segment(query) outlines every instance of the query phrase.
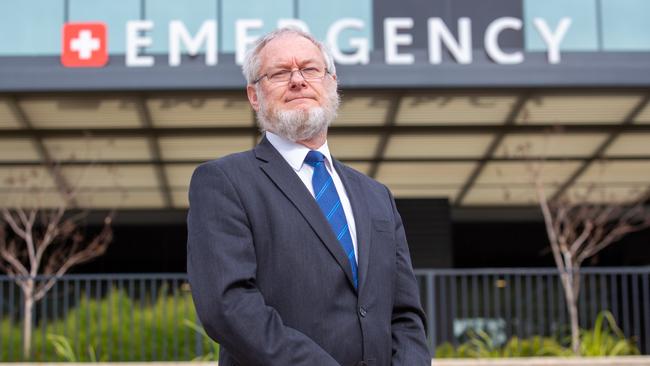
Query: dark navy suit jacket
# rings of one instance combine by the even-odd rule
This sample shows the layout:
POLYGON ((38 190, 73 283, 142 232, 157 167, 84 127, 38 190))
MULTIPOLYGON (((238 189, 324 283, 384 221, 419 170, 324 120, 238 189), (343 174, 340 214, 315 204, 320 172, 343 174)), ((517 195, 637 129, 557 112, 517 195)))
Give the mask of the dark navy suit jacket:
POLYGON ((265 137, 255 149, 202 164, 193 173, 189 192, 190 206, 188 218, 188 272, 195 305, 200 319, 208 334, 221 344, 219 366, 299 366, 350 366, 359 365, 382 366, 429 366, 431 361, 425 341, 425 316, 421 309, 417 284, 413 272, 403 226, 392 196, 386 187, 335 160, 333 164, 341 178, 351 202, 357 231, 359 280, 358 291, 353 285, 350 265, 342 248, 316 202, 296 173, 265 137))

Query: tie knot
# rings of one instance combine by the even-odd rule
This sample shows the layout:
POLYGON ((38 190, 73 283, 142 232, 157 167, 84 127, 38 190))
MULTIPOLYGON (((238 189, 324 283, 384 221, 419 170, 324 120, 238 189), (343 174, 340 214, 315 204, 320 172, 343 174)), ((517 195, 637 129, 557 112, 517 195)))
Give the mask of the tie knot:
POLYGON ((316 164, 321 163, 324 161, 325 157, 322 153, 317 151, 313 150, 309 151, 305 158, 305 162, 313 166, 318 165, 316 164))

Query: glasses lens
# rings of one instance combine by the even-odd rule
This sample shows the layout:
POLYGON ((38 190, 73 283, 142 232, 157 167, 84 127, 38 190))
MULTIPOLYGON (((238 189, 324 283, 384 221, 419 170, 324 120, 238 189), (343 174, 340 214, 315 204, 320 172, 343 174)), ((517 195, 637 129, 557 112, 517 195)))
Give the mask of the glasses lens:
POLYGON ((291 78, 294 72, 296 72, 302 76, 306 80, 314 80, 321 79, 325 76, 325 71, 317 68, 306 68, 298 70, 284 70, 266 75, 270 82, 275 83, 288 82, 291 78))
POLYGON ((325 74, 320 70, 316 68, 306 68, 301 70, 302 76, 306 79, 315 79, 322 78, 325 74))
POLYGON ((283 70, 278 72, 277 72, 267 75, 267 76, 269 80, 270 81, 274 83, 281 82, 285 82, 289 80, 291 76, 291 71, 289 70, 283 70))

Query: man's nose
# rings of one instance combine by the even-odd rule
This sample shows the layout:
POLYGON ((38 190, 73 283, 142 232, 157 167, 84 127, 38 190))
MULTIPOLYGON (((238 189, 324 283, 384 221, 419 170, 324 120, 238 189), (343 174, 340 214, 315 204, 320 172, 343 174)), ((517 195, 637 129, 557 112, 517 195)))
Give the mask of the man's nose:
POLYGON ((307 85, 306 81, 303 76, 300 70, 292 70, 289 81, 289 85, 291 89, 306 87, 307 85))

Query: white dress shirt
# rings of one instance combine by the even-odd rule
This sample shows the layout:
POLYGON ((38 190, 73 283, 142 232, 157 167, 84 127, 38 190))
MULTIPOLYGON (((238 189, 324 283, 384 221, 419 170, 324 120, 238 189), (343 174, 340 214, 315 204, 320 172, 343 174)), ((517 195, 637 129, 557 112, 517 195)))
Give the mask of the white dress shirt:
MULTIPOLYGON (((314 169, 311 165, 304 163, 305 158, 310 149, 303 145, 291 141, 285 138, 268 131, 266 131, 266 138, 281 155, 293 169, 312 195, 314 196, 312 181, 312 177, 314 169)), ((358 251, 355 222, 350 202, 342 182, 338 174, 332 164, 332 160, 328 146, 327 141, 317 150, 325 156, 326 167, 328 172, 332 177, 343 208, 348 225, 355 252, 355 258, 358 264, 358 251)))

